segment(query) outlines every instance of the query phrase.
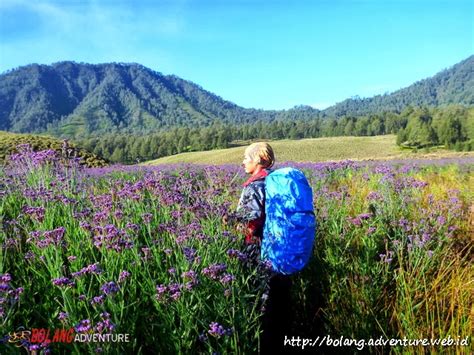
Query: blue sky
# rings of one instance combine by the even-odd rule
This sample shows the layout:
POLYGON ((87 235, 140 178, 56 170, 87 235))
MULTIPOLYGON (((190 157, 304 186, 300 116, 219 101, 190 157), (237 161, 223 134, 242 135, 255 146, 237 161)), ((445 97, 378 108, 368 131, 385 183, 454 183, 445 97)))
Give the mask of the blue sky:
POLYGON ((319 1, 245 0, 202 1, 198 0, 140 1, 114 0, 53 0, 49 1, 21 0, 0 0, 0 72, 31 63, 49 64, 65 60, 93 63, 116 62, 137 62, 164 74, 173 74, 196 83, 208 90, 241 106, 268 109, 287 109, 300 104, 323 108, 353 96, 368 97, 400 89, 453 65, 474 53, 474 2, 470 0, 326 0, 319 1))

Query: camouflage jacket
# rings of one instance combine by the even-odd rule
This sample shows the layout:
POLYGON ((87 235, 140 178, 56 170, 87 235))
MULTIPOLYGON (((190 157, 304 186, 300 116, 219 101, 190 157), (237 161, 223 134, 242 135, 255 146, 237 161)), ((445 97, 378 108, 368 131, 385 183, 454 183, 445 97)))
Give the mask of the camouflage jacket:
POLYGON ((244 186, 237 208, 237 213, 238 219, 246 223, 245 244, 260 244, 263 233, 263 228, 265 220, 265 177, 269 174, 269 170, 262 170, 256 175, 250 177, 243 185, 244 186))

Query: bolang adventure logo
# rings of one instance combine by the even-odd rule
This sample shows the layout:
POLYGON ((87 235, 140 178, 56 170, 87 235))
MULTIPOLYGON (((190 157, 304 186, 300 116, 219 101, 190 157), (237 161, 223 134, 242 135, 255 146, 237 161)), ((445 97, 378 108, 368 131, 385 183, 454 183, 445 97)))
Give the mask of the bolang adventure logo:
POLYGON ((75 328, 64 329, 34 328, 30 330, 22 326, 7 334, 1 341, 1 343, 13 345, 18 348, 23 347, 29 352, 35 353, 35 351, 49 346, 56 343, 70 344, 73 343, 107 343, 130 342, 130 334, 93 333, 92 330, 86 333, 80 333, 76 332, 75 328))

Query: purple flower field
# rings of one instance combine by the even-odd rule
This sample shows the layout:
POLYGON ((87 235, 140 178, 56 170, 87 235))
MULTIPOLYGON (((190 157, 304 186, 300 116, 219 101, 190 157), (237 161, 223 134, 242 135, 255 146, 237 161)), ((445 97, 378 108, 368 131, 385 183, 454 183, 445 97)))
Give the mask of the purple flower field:
MULTIPOLYGON (((0 244, 0 337, 7 352, 20 354, 25 348, 43 353, 214 353, 253 353, 259 350, 261 313, 265 305, 265 265, 252 265, 244 252, 242 235, 232 218, 245 176, 239 166, 174 165, 147 167, 114 167, 86 170, 75 161, 63 161, 52 151, 34 153, 25 146, 0 172, 0 244), (10 335, 20 327, 27 329, 73 329, 75 334, 129 334, 129 342, 35 342, 31 339, 14 343, 10 335)), ((279 166, 294 166, 304 171, 313 189, 318 228, 314 255, 308 267, 295 277, 291 308, 295 318, 292 325, 292 335, 314 337, 318 335, 344 336, 358 339, 382 336, 387 338, 462 337, 471 336, 473 317, 472 253, 474 157, 459 160, 311 163, 283 163, 279 166)), ((403 347, 390 349, 379 347, 370 351, 405 352, 403 347)))

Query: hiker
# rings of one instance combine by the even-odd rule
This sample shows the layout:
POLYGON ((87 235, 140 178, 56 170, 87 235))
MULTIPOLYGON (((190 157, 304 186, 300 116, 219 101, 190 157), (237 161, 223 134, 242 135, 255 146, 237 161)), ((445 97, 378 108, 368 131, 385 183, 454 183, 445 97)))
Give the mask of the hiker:
MULTIPOLYGON (((246 173, 250 175, 243 188, 237 209, 237 214, 244 223, 245 241, 245 252, 250 259, 251 265, 258 267, 260 259, 261 245, 265 221, 265 178, 272 172, 271 168, 274 164, 275 160, 273 149, 266 143, 260 142, 252 144, 245 150, 244 159, 242 165, 246 173)), ((291 281, 290 276, 284 275, 277 272, 266 271, 266 275, 259 275, 265 279, 268 298, 264 305, 263 330, 261 345, 261 353, 269 353, 282 348, 284 336, 290 322, 290 301, 291 281)))

